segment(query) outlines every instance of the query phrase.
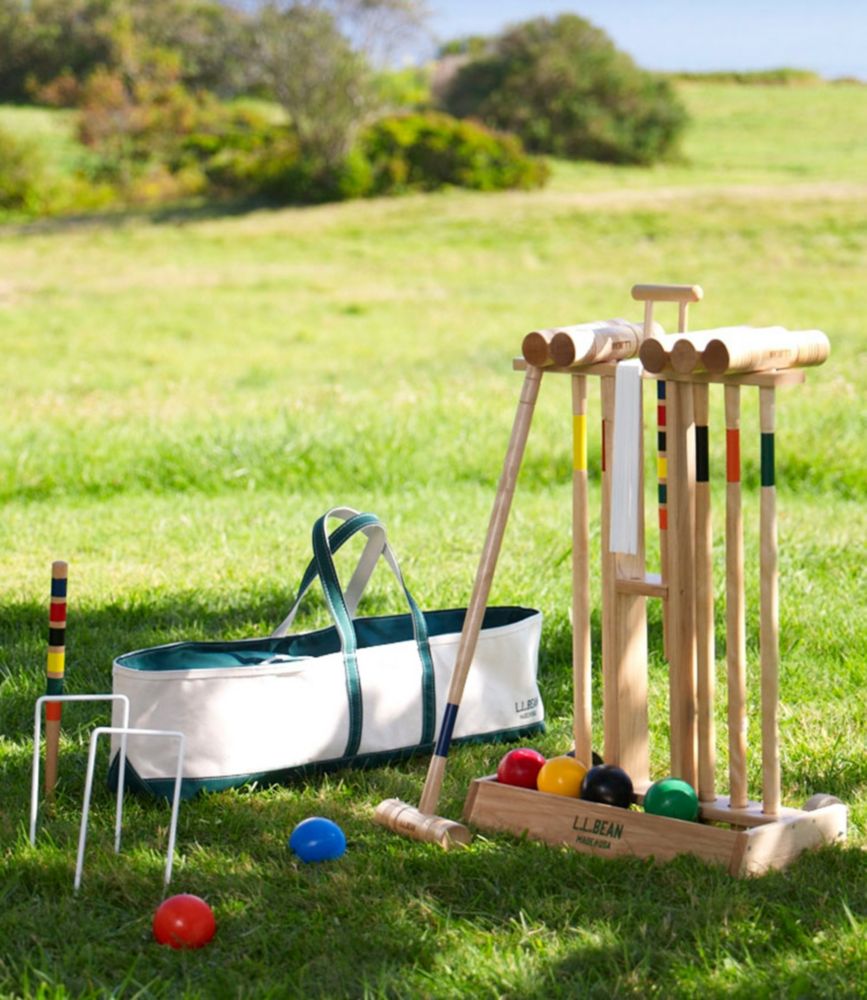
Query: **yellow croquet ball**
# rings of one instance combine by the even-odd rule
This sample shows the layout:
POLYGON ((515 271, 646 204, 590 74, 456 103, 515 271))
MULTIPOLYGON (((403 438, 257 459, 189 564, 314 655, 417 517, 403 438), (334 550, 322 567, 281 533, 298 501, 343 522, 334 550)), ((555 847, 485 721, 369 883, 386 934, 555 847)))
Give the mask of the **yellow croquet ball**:
POLYGON ((564 755, 549 759, 541 768, 537 776, 537 789, 543 792, 570 797, 578 797, 587 768, 573 757, 564 755))

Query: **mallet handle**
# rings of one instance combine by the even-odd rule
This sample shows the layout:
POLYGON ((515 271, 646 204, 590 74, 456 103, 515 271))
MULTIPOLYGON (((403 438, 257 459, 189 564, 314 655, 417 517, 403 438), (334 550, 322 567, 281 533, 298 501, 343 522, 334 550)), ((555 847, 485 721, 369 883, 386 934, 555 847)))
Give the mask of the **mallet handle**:
POLYGON ((715 728, 714 724, 715 670, 713 559, 713 542, 709 471, 709 385, 695 382, 693 392, 696 485, 695 490, 695 564, 694 572, 696 651, 696 689, 698 752, 698 795, 701 802, 712 802, 716 800, 715 781, 715 728))
POLYGON ((777 527, 774 448, 775 428, 775 390, 771 387, 759 387, 761 445, 760 546, 760 648, 763 790, 763 813, 773 816, 779 815, 781 787, 778 723, 779 688, 779 615, 777 527))
POLYGON ((731 808, 745 809, 748 802, 747 771, 746 645, 745 614, 743 516, 742 512, 740 444, 740 386, 727 384, 724 388, 726 436, 726 520, 725 543, 726 573, 726 649, 728 692, 728 723, 730 798, 731 808))
POLYGON ((638 301, 693 303, 701 300, 703 293, 701 286, 697 285, 675 284, 671 285, 661 284, 636 284, 631 289, 632 298, 638 301))
POLYGON ((419 811, 424 814, 434 814, 439 799, 445 768, 445 764, 462 695, 479 636, 524 451, 541 382, 542 370, 534 366, 527 366, 489 525, 459 643, 440 730, 419 803, 419 811))
POLYGON ((589 554, 589 515, 587 447, 587 395, 586 376, 573 373, 571 377, 572 389, 573 440, 573 494, 572 517, 573 565, 572 597, 573 621, 573 730, 576 758, 589 768, 592 763, 592 737, 591 620, 589 554))

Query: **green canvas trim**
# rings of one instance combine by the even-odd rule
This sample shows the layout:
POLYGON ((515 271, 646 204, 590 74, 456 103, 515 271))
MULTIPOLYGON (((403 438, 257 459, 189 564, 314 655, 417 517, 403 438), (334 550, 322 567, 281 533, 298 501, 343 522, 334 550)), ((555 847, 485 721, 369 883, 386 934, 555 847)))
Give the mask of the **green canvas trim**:
MULTIPOLYGON (((178 642, 125 653, 115 659, 116 664, 127 669, 148 672, 207 669, 229 669, 247 666, 254 667, 277 656, 293 659, 316 658, 341 651, 339 637, 333 625, 322 629, 294 635, 257 637, 252 639, 178 642)), ((360 618, 354 622, 359 649, 414 640, 411 616, 404 613, 360 618)), ((466 613, 465 608, 423 612, 429 638, 460 633, 466 613)), ((519 623, 539 614, 538 610, 517 606, 499 606, 486 608, 481 629, 488 630, 519 623)))
POLYGON ((312 533, 313 550, 325 598, 340 639, 340 644, 343 655, 349 715, 349 724, 345 755, 350 757, 356 753, 360 744, 363 726, 363 706, 360 679, 356 656, 357 641, 351 618, 340 585, 329 546, 325 524, 328 517, 324 515, 315 522, 312 533))
MULTIPOLYGON (((374 514, 360 514, 342 523, 328 538, 328 544, 332 553, 336 552, 351 538, 357 533, 367 527, 381 524, 374 514)), ((298 604, 319 574, 317 562, 315 556, 309 563, 304 573, 293 604, 298 604)))
MULTIPOLYGON (((253 783, 280 784, 347 768, 364 769, 403 762, 417 756, 434 752, 432 743, 349 757, 343 757, 272 771, 211 778, 183 778, 181 785, 181 799, 188 800, 203 792, 217 792, 245 786, 253 783)), ((505 743, 544 733, 546 724, 542 721, 525 726, 466 736, 454 739, 452 745, 468 745, 505 743)), ((125 788, 130 791, 170 800, 174 790, 174 779, 143 779, 127 760, 125 772, 125 788)), ((116 791, 119 768, 119 754, 112 759, 107 780, 109 789, 116 791)))

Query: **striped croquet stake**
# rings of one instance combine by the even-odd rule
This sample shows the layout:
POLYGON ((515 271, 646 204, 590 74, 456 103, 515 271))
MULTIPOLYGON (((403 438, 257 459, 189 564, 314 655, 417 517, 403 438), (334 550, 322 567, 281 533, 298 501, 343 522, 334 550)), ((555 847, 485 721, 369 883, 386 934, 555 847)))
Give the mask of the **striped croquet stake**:
MULTIPOLYGON (((68 567, 65 561, 54 561, 52 567, 47 664, 46 695, 62 695, 65 665, 65 643, 67 612, 67 589, 68 567)), ((48 701, 46 705, 46 735, 45 790, 47 797, 52 798, 56 784, 62 703, 48 701)))
MULTIPOLYGON (((667 418, 666 395, 666 382, 660 378, 657 382, 657 469, 658 491, 658 519, 660 542, 661 579, 665 582, 668 578, 668 545, 667 540, 668 520, 667 497, 667 447, 666 434, 667 418)), ((667 655, 668 626, 664 623, 664 655, 667 655)), ((666 617, 667 601, 663 604, 663 616, 666 617)))

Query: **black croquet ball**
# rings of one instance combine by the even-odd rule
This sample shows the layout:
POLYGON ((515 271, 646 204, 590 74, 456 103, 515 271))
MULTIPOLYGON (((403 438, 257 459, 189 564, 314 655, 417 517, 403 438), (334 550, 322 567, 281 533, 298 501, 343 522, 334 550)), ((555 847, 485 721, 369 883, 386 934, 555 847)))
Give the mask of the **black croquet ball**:
POLYGON ((616 765, 602 764, 593 767, 588 771, 583 780, 580 792, 580 798, 586 800, 628 809, 634 800, 634 792, 632 780, 624 770, 616 765))

